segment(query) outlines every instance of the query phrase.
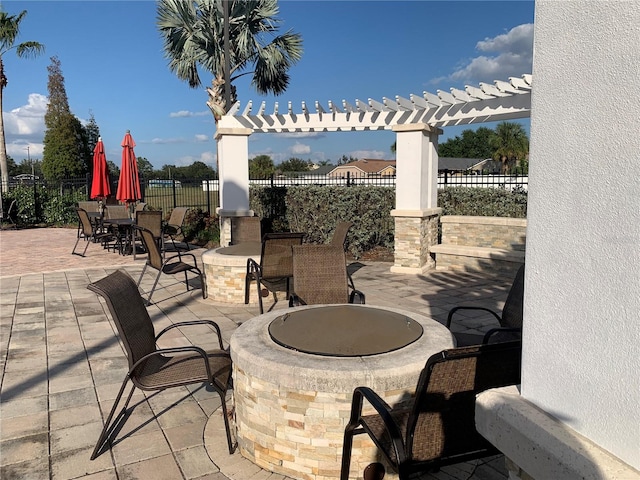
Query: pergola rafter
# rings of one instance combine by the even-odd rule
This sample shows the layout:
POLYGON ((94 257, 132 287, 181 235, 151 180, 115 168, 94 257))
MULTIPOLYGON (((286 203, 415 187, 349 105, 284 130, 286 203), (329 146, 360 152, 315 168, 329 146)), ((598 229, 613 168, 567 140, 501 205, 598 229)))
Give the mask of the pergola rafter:
POLYGON ((242 110, 240 102, 236 102, 227 114, 220 119, 218 128, 249 128, 255 133, 319 132, 340 131, 389 130, 398 125, 426 124, 432 127, 442 127, 526 118, 530 116, 532 80, 532 75, 527 74, 520 77, 511 77, 508 82, 497 80, 492 84, 480 83, 478 87, 466 86, 464 90, 453 88, 448 92, 440 90, 435 94, 426 91, 421 95, 410 94, 409 99, 399 96, 392 99, 383 97, 382 102, 370 98, 365 102, 356 98, 355 105, 343 100, 340 105, 329 100, 327 108, 318 101, 314 102, 313 110, 302 101, 300 113, 295 112, 290 101, 285 111, 281 111, 278 101, 274 103, 273 113, 266 113, 266 102, 261 102, 256 112, 250 100, 242 110))

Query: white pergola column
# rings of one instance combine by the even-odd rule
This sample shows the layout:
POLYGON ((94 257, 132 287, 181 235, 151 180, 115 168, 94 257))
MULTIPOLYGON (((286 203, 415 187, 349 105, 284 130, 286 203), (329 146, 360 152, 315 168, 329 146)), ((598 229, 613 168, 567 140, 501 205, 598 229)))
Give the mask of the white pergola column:
POLYGON ((392 130, 396 132, 396 208, 390 212, 395 219, 395 261, 390 271, 398 273, 421 273, 434 267, 435 263, 429 252, 430 246, 437 244, 438 221, 441 209, 437 207, 437 188, 438 156, 437 151, 438 137, 443 131, 425 124, 406 124, 393 126, 392 130))
POLYGON ((218 165, 220 206, 217 211, 220 218, 220 246, 228 246, 231 239, 231 221, 233 217, 253 216, 254 212, 249 207, 248 144, 248 139, 253 131, 247 128, 218 128, 215 137, 218 143, 218 165))

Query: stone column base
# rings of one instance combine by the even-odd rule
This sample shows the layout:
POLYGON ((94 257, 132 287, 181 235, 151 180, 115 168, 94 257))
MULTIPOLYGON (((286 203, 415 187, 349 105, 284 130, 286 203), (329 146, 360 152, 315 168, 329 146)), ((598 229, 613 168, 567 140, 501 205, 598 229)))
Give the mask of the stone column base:
POLYGON ((442 209, 438 208, 424 210, 392 210, 391 215, 395 220, 394 264, 391 268, 391 272, 398 273, 420 274, 435 268, 435 262, 428 249, 438 243, 438 224, 442 209))

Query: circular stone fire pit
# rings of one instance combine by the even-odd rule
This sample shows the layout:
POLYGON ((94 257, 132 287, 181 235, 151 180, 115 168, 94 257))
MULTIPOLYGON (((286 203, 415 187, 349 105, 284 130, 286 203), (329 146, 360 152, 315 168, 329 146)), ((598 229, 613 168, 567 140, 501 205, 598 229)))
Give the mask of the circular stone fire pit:
POLYGON ((245 294, 245 278, 248 258, 252 258, 259 263, 261 254, 261 242, 247 242, 241 244, 209 250, 202 254, 202 259, 206 280, 208 296, 212 301, 239 304, 244 304, 245 294))
MULTIPOLYGON (((234 332, 230 342, 233 370, 237 433, 240 453, 264 469, 298 479, 333 480, 339 478, 343 432, 349 416, 353 390, 358 386, 370 386, 391 406, 410 402, 419 374, 430 355, 454 346, 453 337, 446 327, 427 317, 393 308, 364 305, 330 305, 301 307, 267 313, 247 321, 234 332), (326 332, 325 338, 333 338, 339 346, 337 354, 325 351, 326 345, 307 343, 308 338, 321 338, 309 328, 314 321, 317 331, 326 332), (354 341, 365 337, 365 353, 352 345, 345 348, 352 353, 345 354, 344 340, 349 332, 354 341), (357 334, 355 325, 368 317, 372 319, 372 324, 357 334), (370 347, 377 344, 389 352, 376 354, 370 347), (384 333, 385 315, 391 328, 384 333), (323 350, 320 354, 303 353, 300 349, 317 352, 323 350), (293 326, 296 319, 308 325, 293 326), (272 339, 274 333, 281 345, 272 339), (349 325, 349 317, 357 320, 349 325)), ((365 434, 354 437, 352 470, 361 472, 368 463, 378 460, 376 448, 365 434)))

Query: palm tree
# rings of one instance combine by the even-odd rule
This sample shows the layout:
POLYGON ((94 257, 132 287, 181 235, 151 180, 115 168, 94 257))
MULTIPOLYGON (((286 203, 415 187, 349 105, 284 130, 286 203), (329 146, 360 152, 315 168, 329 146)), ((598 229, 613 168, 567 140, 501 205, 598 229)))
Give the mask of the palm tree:
MULTIPOLYGON (((28 41, 14 45, 19 34, 20 24, 27 12, 23 11, 17 15, 8 15, 5 11, 0 11, 0 112, 2 112, 3 89, 7 86, 8 82, 4 69, 3 55, 14 48, 19 58, 27 58, 36 56, 44 51, 44 45, 34 41, 28 41)), ((3 117, 0 113, 0 165, 2 188, 6 188, 8 184, 8 174, 6 146, 3 117)))
POLYGON ((493 158, 502 162, 502 173, 506 173, 511 168, 515 166, 520 162, 524 160, 529 151, 529 139, 522 125, 514 122, 502 122, 497 125, 494 133, 489 137, 489 142, 491 147, 494 151, 493 158))
POLYGON ((169 68, 182 80, 186 80, 193 89, 201 86, 198 66, 214 75, 211 87, 207 88, 209 99, 207 103, 217 122, 237 100, 236 92, 232 82, 243 75, 252 75, 252 85, 259 94, 273 93, 277 95, 286 91, 290 78, 287 72, 302 56, 302 39, 300 35, 291 31, 275 36, 280 22, 276 17, 279 11, 276 0, 159 0, 157 11, 157 24, 163 38, 165 55, 169 60, 169 68), (227 1, 229 5, 229 63, 230 67, 229 86, 225 85, 224 65, 225 59, 224 30, 224 3, 227 1), (225 88, 230 90, 231 105, 225 105, 225 88))

